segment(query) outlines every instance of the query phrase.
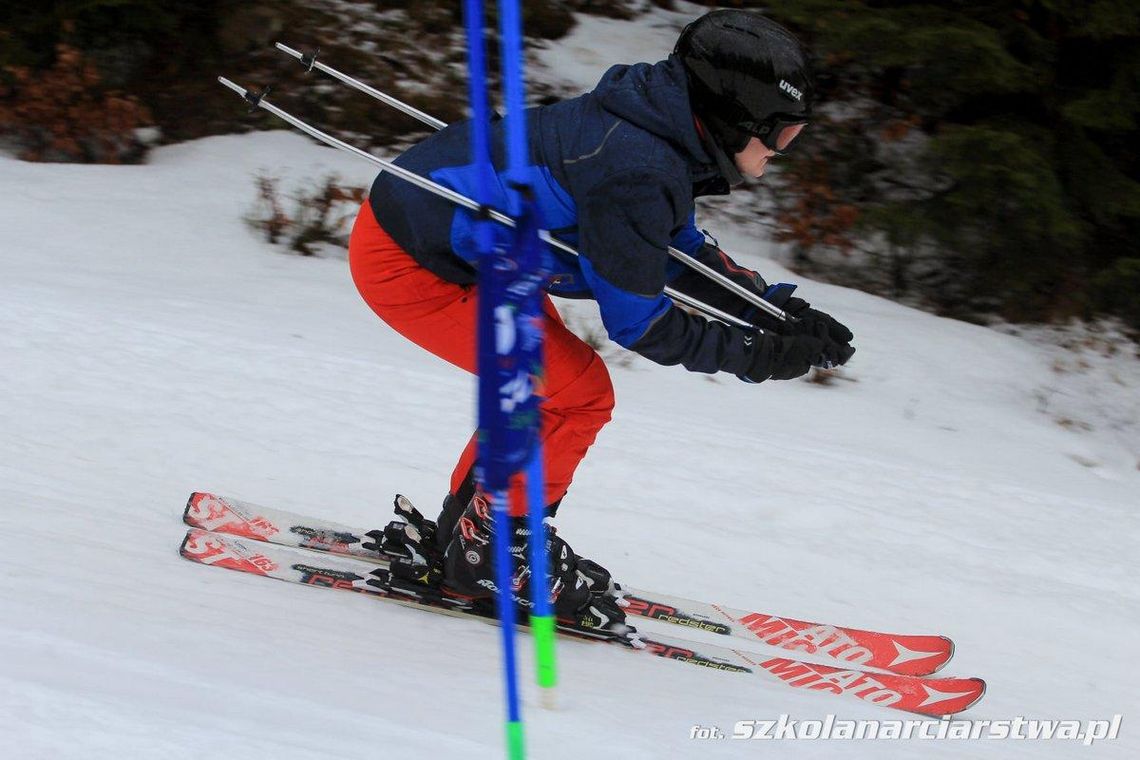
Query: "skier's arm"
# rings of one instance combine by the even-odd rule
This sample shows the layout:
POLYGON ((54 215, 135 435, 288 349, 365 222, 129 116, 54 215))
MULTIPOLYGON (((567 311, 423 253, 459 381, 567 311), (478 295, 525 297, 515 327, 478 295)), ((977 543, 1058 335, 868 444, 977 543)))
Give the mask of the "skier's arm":
MULTIPOLYGON (((704 303, 755 324, 759 309, 703 274, 678 262, 670 262, 675 274, 669 281, 670 286, 704 303)), ((684 229, 674 237, 674 246, 696 260, 749 291, 764 297, 768 290, 768 284, 759 273, 739 265, 713 243, 705 242, 703 234, 697 232, 700 237, 699 244, 687 249, 676 244, 690 242, 692 230, 684 229)))
POLYGON ((697 317, 675 307, 663 293, 667 258, 665 252, 679 212, 668 184, 640 173, 626 173, 609 178, 594 189, 580 209, 581 269, 595 296, 609 337, 619 344, 665 366, 679 364, 691 371, 710 373, 724 371, 754 381, 791 378, 805 373, 812 364, 823 360, 824 341, 809 337, 785 338, 750 331, 697 317))
POLYGON ((690 223, 673 236, 673 246, 744 288, 772 302, 794 318, 794 322, 779 321, 701 273, 676 262, 671 262, 671 266, 684 268, 668 281, 672 287, 688 295, 764 329, 786 335, 798 335, 807 334, 825 338, 849 349, 840 351, 847 359, 855 351, 847 345, 853 340, 853 335, 848 328, 830 315, 812 308, 808 302, 792 295, 795 285, 779 285, 769 286, 760 274, 738 264, 714 243, 706 242, 702 233, 696 229, 694 220, 690 218, 690 223))

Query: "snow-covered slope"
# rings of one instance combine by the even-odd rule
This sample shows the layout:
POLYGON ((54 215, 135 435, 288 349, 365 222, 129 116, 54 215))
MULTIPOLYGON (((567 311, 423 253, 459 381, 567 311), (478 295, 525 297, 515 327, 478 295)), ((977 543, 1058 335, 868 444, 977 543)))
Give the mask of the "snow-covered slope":
MULTIPOLYGON (((375 318, 358 298, 342 260, 291 257, 260 241, 240 219, 254 203, 253 173, 264 169, 295 185, 337 170, 347 181, 368 184, 371 167, 283 132, 164 147, 141 167, 30 165, 0 157, 0 556, 0 756, 18 758, 248 758, 501 757, 501 716, 497 632, 489 626, 194 566, 177 558, 181 505, 198 488, 355 524, 384 524, 397 489, 432 511, 472 424, 474 381, 406 342, 375 318)), ((825 385, 799 381, 756 386, 660 367, 608 346, 619 406, 582 468, 558 518, 563 536, 632 584, 786 615, 873 628, 947 633, 960 647, 947 673, 986 677, 990 692, 970 718, 1125 717, 1122 739, 1087 750, 1066 742, 782 742, 779 756, 911 757, 1134 756, 1135 663, 1129 644, 1140 622, 1137 563, 1138 366, 1134 358, 1081 353, 931 316, 850 290, 808 282, 801 293, 854 327, 859 353, 839 379, 825 385)), ((540 711, 528 684, 527 730, 533 757, 753 757, 770 745, 690 741, 690 727, 778 717, 888 718, 890 711, 582 644, 562 645, 561 710, 540 711)), ((538 55, 551 72, 580 87, 615 60, 634 60, 672 34, 672 16, 660 12, 651 24, 582 26, 562 45, 580 56, 538 55)), ((737 229, 716 229, 723 245, 773 280, 797 278, 764 260, 769 248, 737 229)), ((559 302, 570 322, 583 331, 600 329, 593 305, 559 302)))
MULTIPOLYGON (((365 183, 371 169, 289 133, 216 138, 160 150, 145 167, 32 165, 0 158, 5 198, 0 205, 0 694, 2 734, 21 758, 233 757, 262 758, 370 757, 382 750, 410 757, 497 757, 500 743, 496 634, 490 627, 194 566, 177 558, 180 507, 188 491, 204 488, 351 523, 383 524, 396 489, 434 507, 471 425, 473 381, 407 343, 376 319, 358 299, 342 260, 291 257, 259 241, 240 219, 253 201, 252 172, 271 167, 291 181, 332 169, 365 183)), ((564 536, 631 583, 768 611, 859 626, 948 633, 960 646, 948 673, 986 676, 992 688, 973 717, 1098 717, 1135 708, 1135 661, 1127 645, 1140 619, 1136 587, 1137 475, 1115 435, 1064 428, 1039 410, 1035 389, 1058 382, 1051 352, 1015 337, 922 314, 857 292, 806 283, 802 292, 855 327, 860 352, 840 381, 746 384, 632 360, 611 370, 620 401, 559 514, 564 536)), ((778 716, 886 717, 881 710, 580 644, 563 646, 563 710, 527 709, 535 757, 741 755, 758 751, 744 743, 690 743, 690 726, 778 716)), ((1064 753, 1066 744, 802 743, 801 754, 942 752, 945 757, 1064 753)), ((590 306, 572 303, 572 321, 597 328, 590 306)), ((1135 366, 1118 360, 1121 382, 1135 384, 1135 366)), ((1126 739, 1097 751, 1124 756, 1126 739)))

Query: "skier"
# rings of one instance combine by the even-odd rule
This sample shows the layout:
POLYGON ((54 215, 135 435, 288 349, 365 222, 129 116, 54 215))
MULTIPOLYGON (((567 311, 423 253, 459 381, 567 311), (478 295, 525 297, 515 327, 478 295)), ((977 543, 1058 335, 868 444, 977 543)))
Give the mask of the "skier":
MULTIPOLYGON (((531 182, 547 230, 579 249, 579 258, 554 252, 555 270, 547 292, 562 297, 595 299, 611 340, 656 362, 705 373, 728 372, 747 382, 794 379, 816 366, 841 366, 855 353, 848 328, 784 290, 777 298, 760 275, 737 264, 695 227, 694 197, 726 193, 745 176, 762 177, 769 159, 786 151, 810 120, 813 86, 807 55, 791 33, 763 16, 745 11, 717 9, 685 27, 671 56, 655 64, 613 65, 591 93, 528 111, 531 182), (781 322, 667 256, 670 244, 757 294, 767 294, 796 321, 781 322), (757 332, 692 316, 663 294, 665 284, 763 328, 757 332)), ((435 195, 381 172, 353 227, 349 249, 352 278, 369 307, 396 331, 437 356, 469 372, 476 372, 476 257, 472 214, 435 195)), ((609 418, 615 401, 611 381, 600 355, 565 327, 548 296, 545 303, 545 372, 540 389, 547 514, 553 517, 583 456, 609 418)), ((475 436, 458 459, 437 525, 419 524, 423 544, 404 548, 425 570, 418 578, 441 584, 454 597, 478 601, 494 592, 488 506, 474 484, 475 436)), ((560 619, 602 631, 622 631, 625 621, 607 570, 578 556, 548 527, 555 612, 560 619)), ((469 196, 475 194, 469 122, 457 122, 402 153, 395 163, 469 196)), ((519 579, 529 578, 526 521, 513 518, 510 543, 519 579)), ((493 124, 493 160, 498 177, 496 208, 505 209, 503 121, 493 124)), ((511 516, 520 518, 523 486, 516 478, 511 487, 511 516)), ((517 587, 516 599, 528 599, 526 587, 517 587)))

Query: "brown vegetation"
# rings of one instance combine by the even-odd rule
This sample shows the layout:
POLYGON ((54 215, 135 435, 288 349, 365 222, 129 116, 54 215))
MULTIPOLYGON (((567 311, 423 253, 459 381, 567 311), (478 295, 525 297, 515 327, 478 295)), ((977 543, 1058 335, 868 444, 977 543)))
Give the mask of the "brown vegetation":
POLYGON ((0 84, 0 129, 14 141, 23 159, 38 161, 73 161, 107 163, 133 163, 141 160, 145 152, 145 145, 138 133, 139 128, 153 124, 150 111, 134 97, 104 87, 97 67, 76 48, 61 42, 57 47, 56 62, 48 69, 37 72, 23 66, 6 66, 3 71, 8 83, 0 84))

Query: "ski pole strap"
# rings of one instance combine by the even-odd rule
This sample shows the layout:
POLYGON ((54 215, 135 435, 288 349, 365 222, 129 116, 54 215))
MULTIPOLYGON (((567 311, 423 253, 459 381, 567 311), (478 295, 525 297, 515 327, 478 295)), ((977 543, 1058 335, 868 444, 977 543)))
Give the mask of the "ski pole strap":
POLYGON ((249 113, 253 113, 258 108, 262 105, 262 99, 268 95, 271 89, 269 86, 265 86, 260 92, 255 92, 251 90, 245 90, 242 96, 250 105, 249 113))
POLYGON ((305 66, 307 72, 311 72, 316 64, 316 59, 320 52, 320 48, 318 46, 312 53, 308 54, 302 53, 299 61, 305 66))
POLYGON ((782 309, 798 286, 796 284, 780 282, 772 284, 762 293, 762 298, 766 301, 782 309))

